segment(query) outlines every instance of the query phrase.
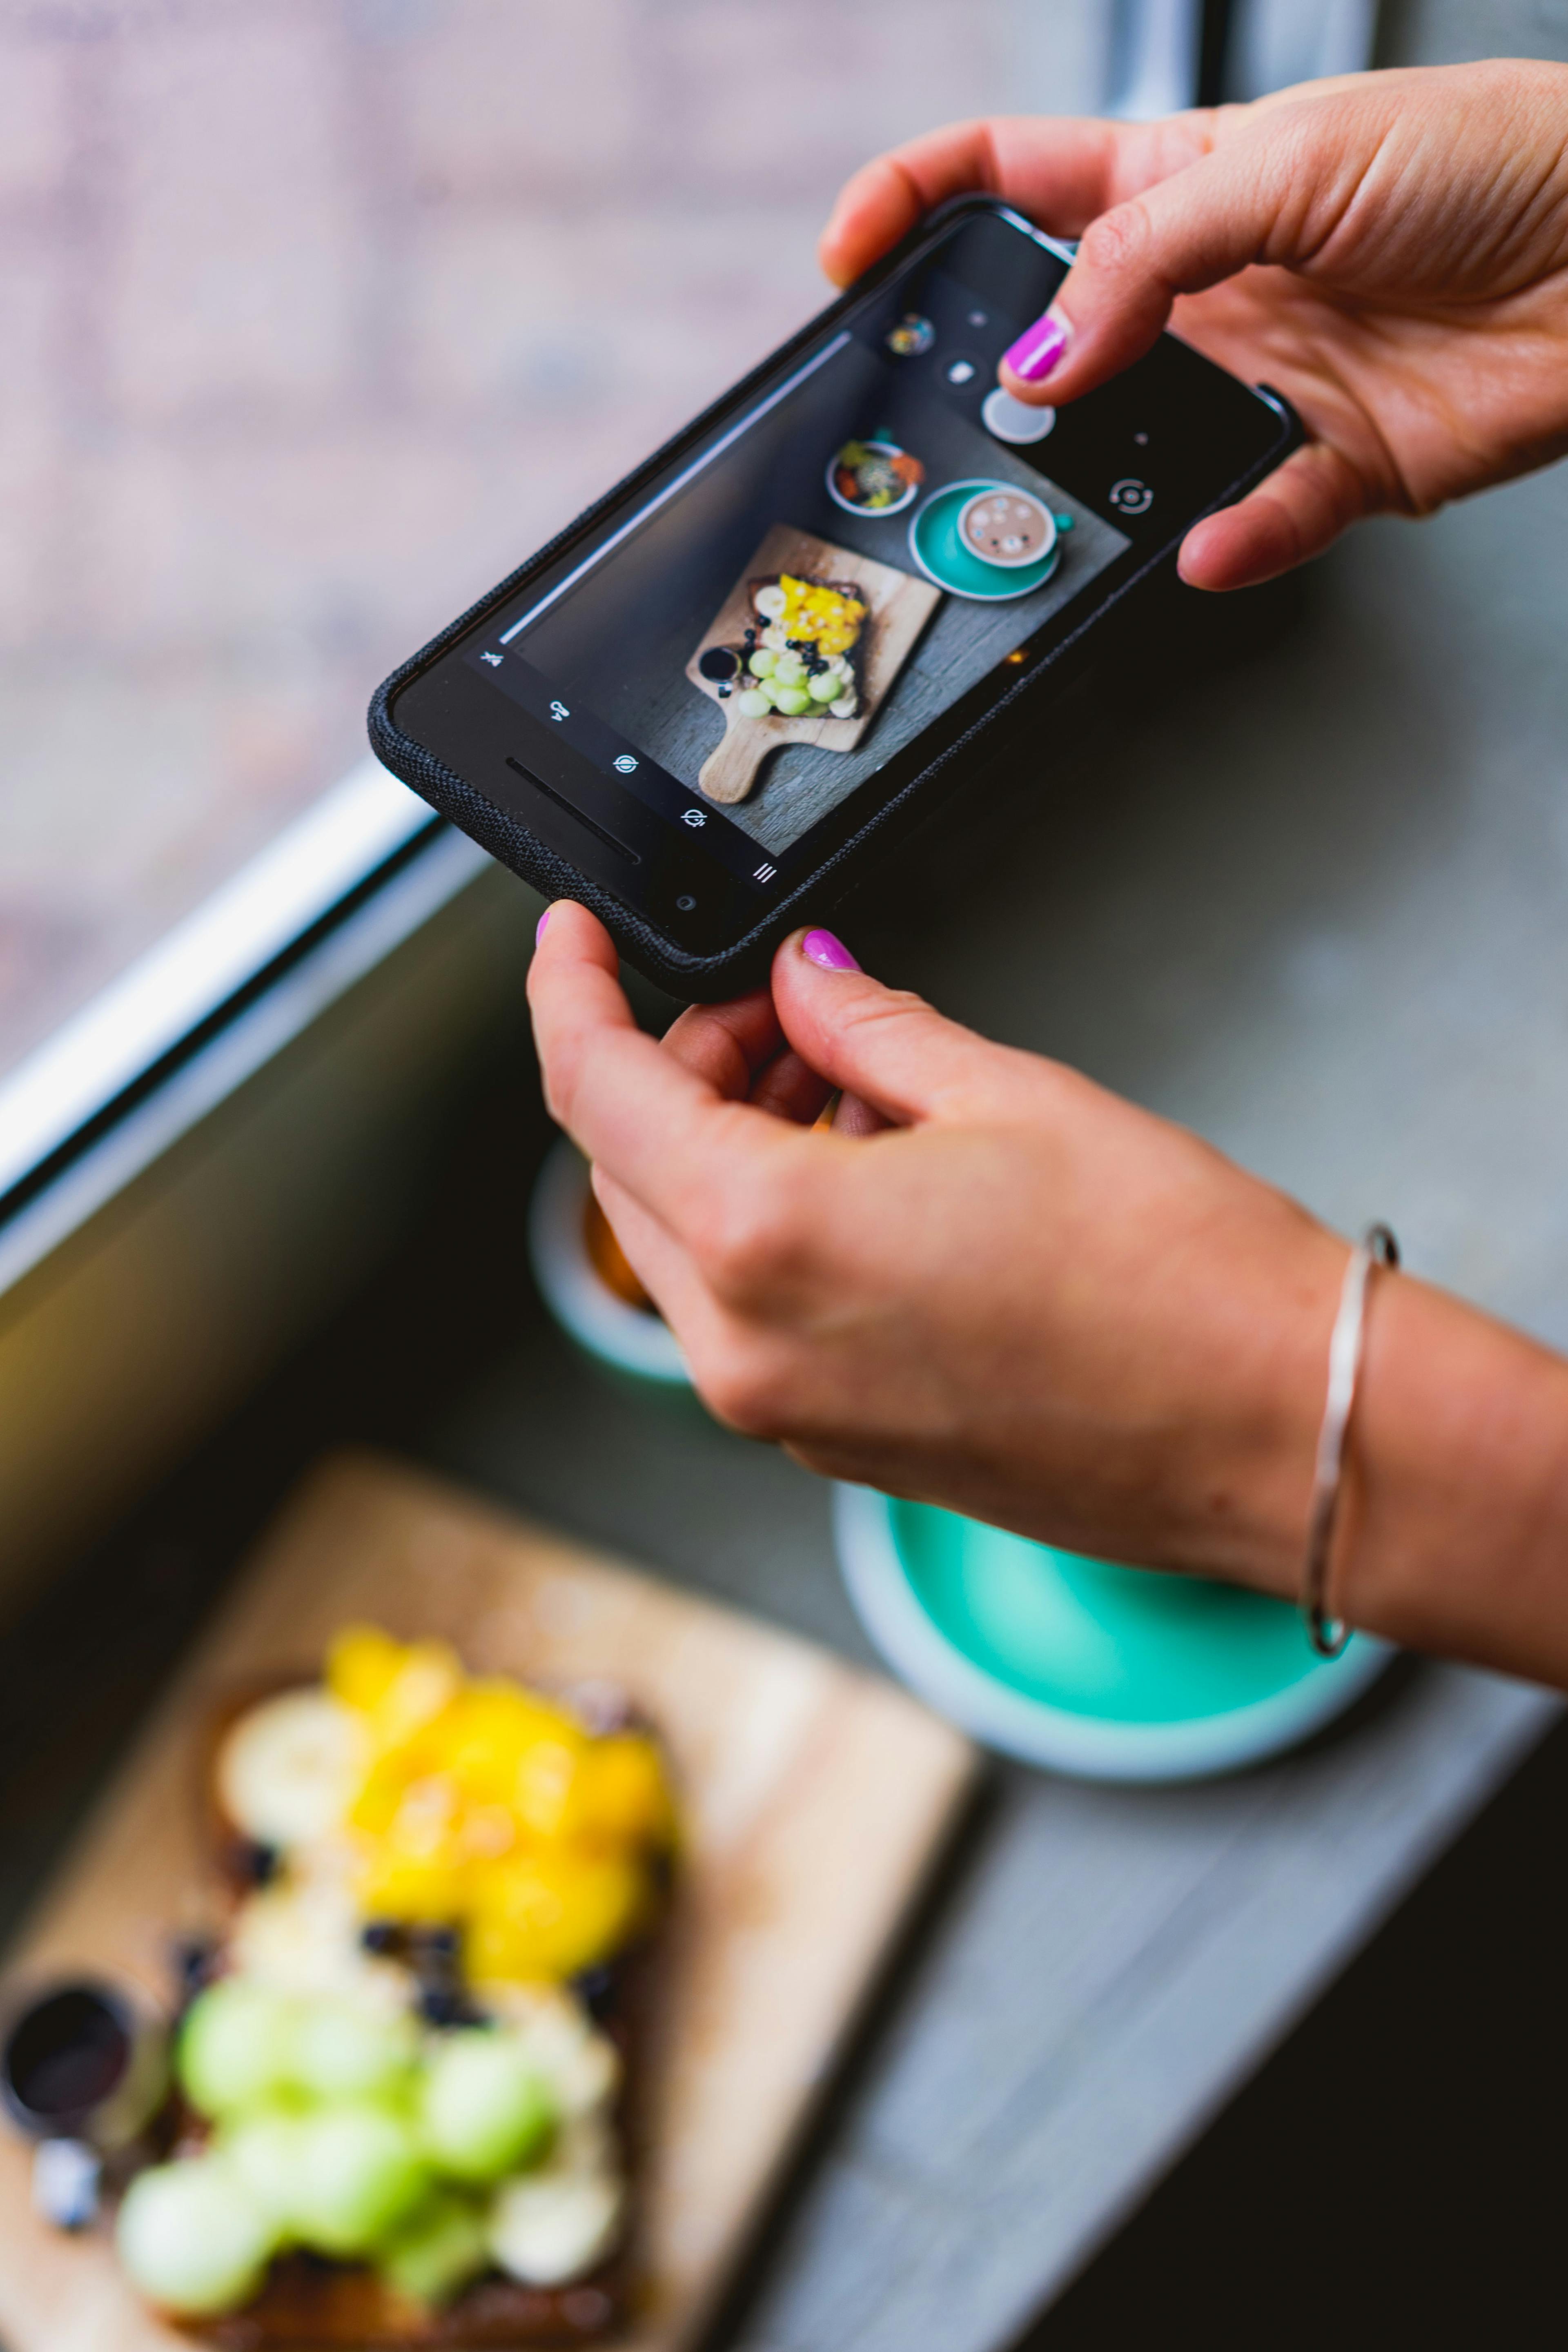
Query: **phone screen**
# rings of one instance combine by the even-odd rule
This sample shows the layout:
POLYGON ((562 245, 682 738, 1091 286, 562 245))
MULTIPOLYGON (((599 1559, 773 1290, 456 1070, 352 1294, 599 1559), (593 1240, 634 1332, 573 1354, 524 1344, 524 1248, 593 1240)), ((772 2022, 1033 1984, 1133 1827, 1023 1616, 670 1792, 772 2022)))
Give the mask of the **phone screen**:
MULTIPOLYGON (((710 937, 722 896, 731 929, 824 856, 931 751, 1068 633, 1218 489, 1214 431, 1191 415, 1192 387, 1166 383, 1155 357, 1059 416, 1014 402, 996 386, 1000 355, 1047 307, 1068 262, 1026 224, 992 213, 960 222, 927 253, 848 310, 751 400, 445 656, 446 694, 409 711, 410 689, 398 701, 399 723, 429 744, 478 694, 489 706, 479 788, 538 824, 542 799, 573 814, 592 836, 604 877, 647 905, 647 868, 661 872, 654 895, 694 944, 710 937), (649 821, 680 837, 685 856, 650 855, 649 821), (517 748, 495 754, 510 725, 517 748)), ((1281 429, 1279 417, 1232 379, 1172 345, 1246 420, 1258 448, 1281 429)))

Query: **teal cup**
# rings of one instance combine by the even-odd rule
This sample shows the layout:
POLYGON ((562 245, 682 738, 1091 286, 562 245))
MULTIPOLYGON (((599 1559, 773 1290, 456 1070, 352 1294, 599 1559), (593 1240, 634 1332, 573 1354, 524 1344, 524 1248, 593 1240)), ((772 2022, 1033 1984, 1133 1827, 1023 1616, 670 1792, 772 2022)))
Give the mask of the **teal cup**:
POLYGON ((1052 526, 1049 541, 1034 562, 987 561, 963 536, 963 518, 986 494, 1007 495, 1011 485, 976 478, 945 485, 918 508, 910 521, 908 542, 912 559, 925 575, 949 593, 974 601, 1006 601, 1032 593, 1051 577, 1060 561, 1062 535, 1072 528, 1071 515, 1047 513, 1052 526))
POLYGON ((891 1667, 929 1702, 988 1744, 1025 1760, 1083 1778, 1152 1781, 1197 1778, 1237 1769, 1295 1745, 1342 1712, 1389 1663, 1389 1646, 1358 1634, 1333 1661, 1314 1654, 1298 1613, 1289 1604, 1219 1582, 1146 1571, 1081 1557, 927 1506, 846 1486, 837 1490, 835 1534, 847 1587, 868 1632, 891 1667))

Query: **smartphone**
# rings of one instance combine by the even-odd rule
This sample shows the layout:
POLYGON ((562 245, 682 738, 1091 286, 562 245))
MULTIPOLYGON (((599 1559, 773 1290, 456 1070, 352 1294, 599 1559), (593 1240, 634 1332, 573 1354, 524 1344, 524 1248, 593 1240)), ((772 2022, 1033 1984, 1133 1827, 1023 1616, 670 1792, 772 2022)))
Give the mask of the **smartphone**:
POLYGON ((1049 741, 1049 710, 1116 614, 1124 621, 1198 516, 1243 494, 1303 438, 1289 404, 1265 387, 1249 388, 1169 334, 1124 374, 1057 414, 1012 402, 996 385, 999 357, 1051 301, 1072 254, 1002 204, 974 196, 945 207, 758 368, 385 681, 369 713, 373 748, 395 773, 540 891, 583 901, 606 923, 628 961, 676 996, 713 1001, 756 983, 789 929, 821 917, 913 821, 963 784, 1026 701, 1033 741, 1049 741))

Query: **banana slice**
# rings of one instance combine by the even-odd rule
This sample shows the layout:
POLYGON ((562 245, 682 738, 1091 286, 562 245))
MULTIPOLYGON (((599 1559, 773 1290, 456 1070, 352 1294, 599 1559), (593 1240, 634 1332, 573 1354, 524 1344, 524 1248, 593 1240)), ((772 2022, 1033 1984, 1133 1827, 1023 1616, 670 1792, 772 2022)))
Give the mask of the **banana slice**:
POLYGON ((407 2011, 414 1990, 409 1972, 395 1961, 367 1953, 361 1939, 362 1920, 352 1884, 353 1855, 323 1844, 305 1849, 286 1875, 245 1899, 238 1907, 230 1933, 229 1957, 236 1970, 289 1996, 310 1999, 325 1996, 346 1999, 379 2015, 396 2016, 407 2011))
POLYGON ((600 2114, 608 2107, 620 2081, 621 2063, 613 2042, 595 2025, 579 2000, 568 1990, 498 1981, 477 1984, 474 1993, 481 2007, 518 2032, 532 2063, 547 2082, 559 2112, 567 2120, 600 2114))
POLYGON ((492 2257, 508 2275, 524 2284, 543 2287, 561 2285, 592 2269, 611 2250, 621 2225, 625 2200, 623 2185, 617 2175, 605 2169, 576 2170, 545 2168, 502 2183, 492 2202, 486 2236, 492 2257))
POLYGON ((232 1727, 220 1748, 216 1769, 217 1793, 225 1811, 242 1833, 262 1844, 284 1849, 313 1841, 338 1830, 364 1766, 364 1732, 355 1715, 324 1689, 315 1687, 283 1693, 248 1710, 232 1727))

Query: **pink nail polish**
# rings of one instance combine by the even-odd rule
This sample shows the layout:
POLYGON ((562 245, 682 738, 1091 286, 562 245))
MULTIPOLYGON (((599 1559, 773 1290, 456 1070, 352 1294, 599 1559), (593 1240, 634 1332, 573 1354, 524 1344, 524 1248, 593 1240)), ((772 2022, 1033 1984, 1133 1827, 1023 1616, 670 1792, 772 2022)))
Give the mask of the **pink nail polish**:
POLYGON ((1039 383, 1049 375, 1061 358, 1070 338, 1071 329, 1065 318, 1053 308, 1019 337, 1005 354, 1006 363, 1016 375, 1026 383, 1039 383))
POLYGON ((548 907, 540 919, 536 929, 536 945, 542 940, 552 909, 548 907))
POLYGON ((823 969, 836 971, 859 971, 860 967, 851 953, 835 935, 824 929, 813 929, 805 933, 801 942, 803 954, 815 964, 823 969))

